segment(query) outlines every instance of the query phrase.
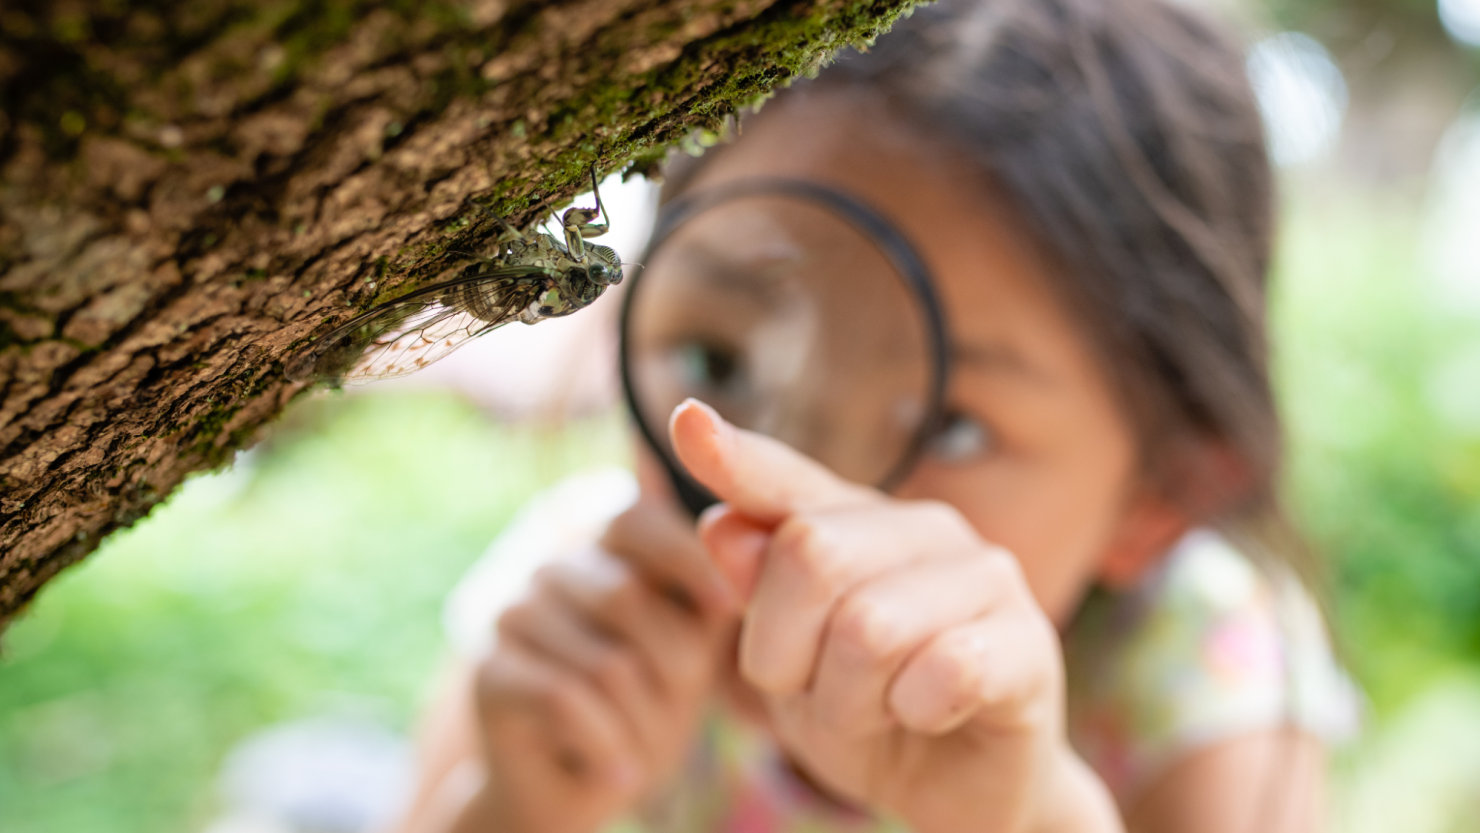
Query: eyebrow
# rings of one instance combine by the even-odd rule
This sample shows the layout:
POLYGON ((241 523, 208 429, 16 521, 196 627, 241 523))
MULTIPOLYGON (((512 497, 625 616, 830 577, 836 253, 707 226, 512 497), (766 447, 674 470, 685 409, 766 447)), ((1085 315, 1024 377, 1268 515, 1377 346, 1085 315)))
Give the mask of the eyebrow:
POLYGON ((954 343, 951 349, 952 359, 958 366, 973 372, 1010 374, 1035 382, 1053 382, 1052 376, 1041 368, 1030 361, 1019 351, 1001 342, 985 341, 984 342, 954 343))
MULTIPOLYGON (((773 264, 749 264, 736 261, 703 244, 691 245, 683 249, 677 257, 679 267, 698 279, 706 288, 744 297, 765 306, 773 306, 779 301, 775 275, 767 275, 765 267, 773 264)), ((772 263, 785 262, 776 260, 772 263)))

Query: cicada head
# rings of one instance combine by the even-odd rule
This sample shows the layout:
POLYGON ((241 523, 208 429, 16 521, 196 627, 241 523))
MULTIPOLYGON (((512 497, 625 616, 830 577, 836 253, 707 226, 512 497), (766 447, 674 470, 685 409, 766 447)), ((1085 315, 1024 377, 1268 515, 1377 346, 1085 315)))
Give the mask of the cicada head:
POLYGON ((608 246, 592 244, 587 244, 589 260, 586 266, 586 272, 589 279, 594 283, 601 286, 618 285, 623 280, 622 264, 615 250, 608 246))

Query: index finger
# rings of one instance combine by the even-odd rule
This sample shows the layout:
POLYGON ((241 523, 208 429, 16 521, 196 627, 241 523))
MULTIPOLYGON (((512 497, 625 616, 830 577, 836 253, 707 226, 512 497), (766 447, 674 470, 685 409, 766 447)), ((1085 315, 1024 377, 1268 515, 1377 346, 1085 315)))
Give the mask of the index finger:
POLYGON ((873 499, 877 495, 873 490, 842 479, 827 468, 777 440, 731 425, 709 406, 690 397, 675 409, 668 428, 676 455, 692 477, 735 510, 764 525, 775 525, 798 511, 848 505, 873 499))

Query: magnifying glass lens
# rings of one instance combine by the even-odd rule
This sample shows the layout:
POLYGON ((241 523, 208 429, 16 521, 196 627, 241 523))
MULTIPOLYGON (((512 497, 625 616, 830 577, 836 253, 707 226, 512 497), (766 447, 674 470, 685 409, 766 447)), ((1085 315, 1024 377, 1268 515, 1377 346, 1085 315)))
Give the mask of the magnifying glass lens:
POLYGON ((882 486, 909 458, 933 409, 936 384, 933 347, 917 294, 874 240, 828 207, 791 196, 768 194, 729 198, 698 210, 670 229, 647 255, 640 282, 634 283, 625 323, 627 376, 636 415, 659 444, 667 442, 666 422, 673 409, 688 396, 707 402, 733 423, 778 438, 853 481, 882 486))

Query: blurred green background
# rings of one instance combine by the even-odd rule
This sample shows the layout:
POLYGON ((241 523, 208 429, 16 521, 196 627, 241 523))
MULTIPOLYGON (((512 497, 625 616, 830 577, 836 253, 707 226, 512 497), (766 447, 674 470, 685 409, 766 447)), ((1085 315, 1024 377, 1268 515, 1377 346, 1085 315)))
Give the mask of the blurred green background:
MULTIPOLYGON (((228 748, 264 725, 317 714, 352 714, 407 732, 445 654, 438 616, 445 592, 529 495, 571 472, 625 462, 624 427, 615 413, 536 427, 493 419, 465 398, 433 388, 318 398, 300 403, 265 442, 230 470, 196 478, 149 517, 56 581, 5 638, 0 668, 0 830, 9 833, 203 831, 220 808, 213 779, 228 748)), ((1291 440, 1288 494, 1296 515, 1329 564, 1331 605, 1346 660, 1371 700, 1365 735, 1340 755, 1334 829, 1346 831, 1480 832, 1480 244, 1480 107, 1462 104, 1477 80, 1476 51, 1442 28, 1432 3, 1278 2, 1255 16, 1266 25, 1314 34, 1345 73, 1342 140, 1317 161, 1288 166, 1274 300, 1278 381, 1291 440)))
POLYGON ((196 477, 145 521, 112 539, 90 561, 64 575, 5 637, 6 657, 0 667, 0 830, 10 833, 189 831, 203 828, 217 808, 212 783, 226 749, 256 729, 277 721, 317 714, 350 714, 405 731, 445 652, 438 611, 445 592, 529 495, 572 471, 624 462, 622 426, 614 419, 578 421, 557 429, 501 427, 451 393, 329 397, 301 403, 268 441, 227 472, 196 477))

